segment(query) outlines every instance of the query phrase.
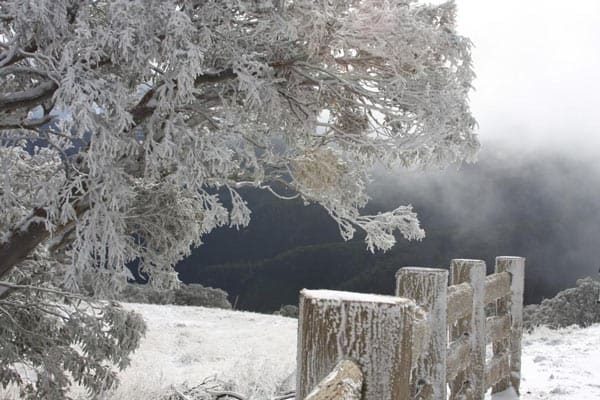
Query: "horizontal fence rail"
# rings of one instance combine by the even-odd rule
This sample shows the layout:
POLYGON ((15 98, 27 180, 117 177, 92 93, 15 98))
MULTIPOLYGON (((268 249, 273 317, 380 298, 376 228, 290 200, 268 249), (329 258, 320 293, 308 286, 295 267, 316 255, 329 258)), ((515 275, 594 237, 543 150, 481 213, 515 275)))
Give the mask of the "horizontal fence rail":
POLYGON ((497 257, 494 273, 486 277, 486 264, 480 260, 455 259, 451 261, 449 270, 417 267, 402 267, 396 275, 396 297, 321 290, 305 290, 301 292, 298 342, 297 399, 309 400, 320 399, 343 400, 346 396, 327 394, 342 392, 343 384, 332 385, 332 379, 341 377, 341 371, 353 371, 351 364, 361 372, 360 397, 356 397, 356 387, 353 395, 346 398, 366 400, 406 400, 410 399, 433 400, 483 400, 486 392, 491 388, 493 393, 501 392, 511 387, 518 393, 520 382, 522 319, 525 259, 519 257, 497 257), (486 360, 486 345, 491 347, 490 358, 486 360))
POLYGON ((312 392, 308 394, 305 400, 331 400, 335 399, 352 400, 360 400, 363 383, 363 376, 362 372, 357 364, 350 360, 343 360, 336 365, 331 373, 322 380, 312 392))

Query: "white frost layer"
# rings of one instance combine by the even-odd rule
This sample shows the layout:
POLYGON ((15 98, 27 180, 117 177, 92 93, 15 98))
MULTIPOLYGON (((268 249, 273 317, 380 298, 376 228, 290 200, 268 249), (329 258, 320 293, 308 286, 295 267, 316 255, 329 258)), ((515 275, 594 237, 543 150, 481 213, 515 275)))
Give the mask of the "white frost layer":
MULTIPOLYGON (((120 373, 121 386, 108 400, 146 400, 155 398, 172 384, 179 385, 186 381, 191 385, 197 384, 208 376, 214 375, 233 382, 239 392, 246 394, 254 393, 250 400, 264 400, 270 396, 259 397, 259 386, 272 388, 295 369, 297 323, 295 319, 243 312, 194 307, 126 304, 127 308, 141 312, 148 323, 148 333, 141 346, 134 355, 131 367, 120 373)), ((523 342, 521 400, 591 400, 600 399, 600 323, 584 329, 573 327, 557 330, 538 328, 531 334, 524 333, 523 342)), ((502 399, 497 397, 493 400, 512 400, 517 398, 502 399)))
POLYGON ((418 272, 423 273, 433 274, 441 272, 445 272, 449 271, 447 269, 443 269, 424 267, 418 267, 406 266, 408 267, 403 267, 399 270, 396 272, 395 276, 397 277, 402 274, 402 271, 418 272))
POLYGON ((397 304, 408 304, 412 302, 411 300, 405 298, 393 296, 360 293, 328 290, 311 290, 304 289, 301 292, 304 297, 308 299, 323 300, 358 302, 397 304))
POLYGON ((524 258, 519 256, 499 256, 496 258, 500 258, 510 260, 514 260, 518 261, 520 260, 524 260, 524 258))
POLYGON ((491 399, 494 400, 517 400, 520 398, 519 397, 515 391, 511 386, 510 388, 502 392, 497 393, 493 395, 491 395, 491 399))
POLYGON ((522 377, 521 390, 524 395, 521 399, 576 400, 591 400, 600 399, 600 323, 584 329, 580 329, 574 326, 558 330, 551 330, 547 328, 538 328, 529 335, 525 334, 522 341, 524 354, 521 373, 522 377))
POLYGON ((520 398, 513 393, 506 391, 492 396, 488 393, 485 399, 500 400, 593 400, 600 399, 600 323, 584 329, 575 326, 557 330, 552 330, 544 327, 535 329, 531 334, 524 334, 522 344, 523 353, 522 360, 520 398))
POLYGON ((136 304, 125 304, 125 308, 141 312, 148 325, 148 331, 139 348, 133 356, 132 365, 118 375, 123 384, 107 400, 156 400, 172 385, 178 386, 187 381, 191 387, 197 385, 208 377, 214 376, 234 384, 234 390, 247 396, 248 400, 269 400, 281 382, 292 374, 296 366, 296 319, 256 313, 187 306, 136 304))
POLYGON ((482 260, 478 259, 452 259, 452 261, 454 261, 458 263, 473 263, 478 264, 483 262, 482 260))

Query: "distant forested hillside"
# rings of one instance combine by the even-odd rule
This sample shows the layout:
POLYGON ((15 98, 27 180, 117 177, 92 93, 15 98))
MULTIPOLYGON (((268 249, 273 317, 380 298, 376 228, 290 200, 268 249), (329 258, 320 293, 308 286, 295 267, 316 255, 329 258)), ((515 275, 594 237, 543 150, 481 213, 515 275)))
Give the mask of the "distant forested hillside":
POLYGON ((301 288, 327 288, 380 293, 393 293, 394 273, 399 267, 410 265, 445 267, 451 258, 477 258, 486 260, 491 270, 495 255, 519 255, 527 258, 526 303, 536 302, 574 284, 577 278, 594 274, 600 259, 600 173, 588 160, 569 158, 549 152, 539 156, 513 159, 484 151, 477 164, 464 166, 457 170, 387 174, 378 173, 371 188, 372 200, 366 212, 374 212, 402 204, 413 204, 428 235, 422 242, 410 242, 400 239, 396 247, 386 253, 368 254, 360 237, 348 242, 341 240, 336 226, 321 208, 303 205, 301 201, 281 201, 264 192, 250 192, 249 204, 253 212, 251 225, 243 230, 221 229, 206 237, 205 243, 177 267, 183 282, 196 282, 225 289, 238 308, 261 311, 272 311, 284 304, 295 304, 301 288))

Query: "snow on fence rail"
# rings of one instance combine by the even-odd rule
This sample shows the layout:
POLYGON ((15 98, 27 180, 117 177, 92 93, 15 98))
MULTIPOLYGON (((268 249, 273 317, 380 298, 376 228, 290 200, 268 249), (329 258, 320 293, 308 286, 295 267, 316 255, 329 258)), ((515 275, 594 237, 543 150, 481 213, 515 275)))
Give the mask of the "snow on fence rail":
POLYGON ((520 257, 497 257, 494 274, 487 276, 484 261, 456 259, 451 261, 450 270, 413 267, 401 268, 396 275, 396 297, 321 290, 305 290, 301 292, 298 342, 297 399, 304 399, 312 391, 311 396, 317 396, 324 385, 322 381, 341 360, 351 360, 359 366, 363 375, 362 400, 404 400, 411 399, 434 400, 483 400, 486 391, 501 392, 512 386, 518 393, 520 378, 522 318, 524 276, 524 259, 520 257))

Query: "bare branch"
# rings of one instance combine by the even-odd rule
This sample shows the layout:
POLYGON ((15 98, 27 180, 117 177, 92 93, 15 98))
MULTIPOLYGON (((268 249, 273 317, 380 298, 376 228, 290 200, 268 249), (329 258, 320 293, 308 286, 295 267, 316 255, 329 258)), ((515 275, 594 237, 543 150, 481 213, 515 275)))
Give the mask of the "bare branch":
POLYGON ((215 396, 215 399, 225 399, 229 397, 234 398, 238 400, 247 400, 247 398, 237 393, 229 391, 217 391, 207 390, 208 393, 215 396))
MULTIPOLYGON (((33 129, 50 123, 57 119, 54 117, 47 114, 43 117, 38 119, 32 120, 15 120, 17 121, 6 120, 0 123, 0 129, 33 129)), ((61 136, 66 136, 65 134, 61 136)))
POLYGON ((33 107, 39 105, 51 97, 59 86, 53 81, 45 81, 32 88, 19 92, 13 93, 6 95, 0 94, 0 112, 12 111, 20 108, 33 107))
POLYGON ((56 82, 56 79, 52 77, 49 73, 41 70, 29 67, 17 66, 12 65, 6 67, 0 68, 0 76, 4 76, 12 74, 31 74, 40 76, 46 78, 50 78, 56 82))

